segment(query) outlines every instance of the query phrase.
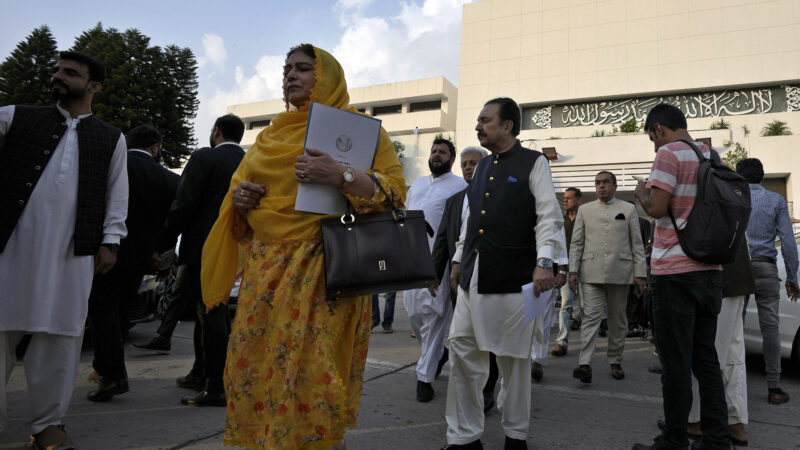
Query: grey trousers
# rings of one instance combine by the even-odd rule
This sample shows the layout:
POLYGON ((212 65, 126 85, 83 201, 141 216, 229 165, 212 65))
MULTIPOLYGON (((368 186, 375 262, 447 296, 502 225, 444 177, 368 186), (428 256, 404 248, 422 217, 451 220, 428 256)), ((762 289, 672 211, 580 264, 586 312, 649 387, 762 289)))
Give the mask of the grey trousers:
MULTIPOLYGON (((765 364, 766 379, 768 388, 780 388, 781 360, 781 354, 779 328, 779 308, 781 281, 778 276, 778 270, 775 263, 765 262, 752 262, 752 268, 756 287, 755 300, 757 307, 762 338, 762 348, 765 364)), ((745 312, 750 298, 749 295, 745 302, 745 312)))

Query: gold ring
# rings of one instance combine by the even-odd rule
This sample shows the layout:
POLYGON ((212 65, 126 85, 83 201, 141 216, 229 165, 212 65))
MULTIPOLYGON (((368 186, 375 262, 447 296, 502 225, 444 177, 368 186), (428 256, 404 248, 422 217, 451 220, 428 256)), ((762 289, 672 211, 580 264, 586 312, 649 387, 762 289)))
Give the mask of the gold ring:
POLYGON ((245 197, 245 194, 243 189, 241 190, 240 191, 240 197, 245 197))

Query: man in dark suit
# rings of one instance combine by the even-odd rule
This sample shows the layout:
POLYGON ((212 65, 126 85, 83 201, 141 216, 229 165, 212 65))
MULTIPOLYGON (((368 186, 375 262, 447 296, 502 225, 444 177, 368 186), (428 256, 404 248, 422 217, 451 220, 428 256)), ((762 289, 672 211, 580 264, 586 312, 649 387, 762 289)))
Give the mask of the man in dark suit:
POLYGON ((230 332, 230 318, 227 305, 221 305, 207 311, 202 301, 200 286, 200 266, 203 245, 217 218, 220 206, 229 188, 230 180, 244 155, 244 150, 238 145, 244 133, 244 124, 239 117, 229 114, 216 119, 210 138, 211 147, 197 150, 193 152, 183 172, 176 197, 171 207, 163 229, 157 241, 156 250, 162 252, 173 248, 180 233, 179 266, 174 287, 177 296, 169 306, 158 332, 158 336, 149 343, 134 346, 143 350, 169 351, 170 345, 169 341, 184 305, 195 306, 197 318, 194 329, 195 362, 189 374, 177 379, 177 385, 201 391, 198 396, 188 396, 181 399, 182 404, 193 406, 226 406, 223 377, 228 336, 230 332))
POLYGON ((123 340, 121 327, 124 320, 126 307, 137 294, 143 275, 152 271, 151 256, 155 247, 155 239, 163 224, 177 189, 179 177, 161 165, 157 161, 162 142, 161 134, 151 126, 140 126, 130 130, 126 138, 128 150, 127 165, 129 192, 128 212, 126 222, 129 235, 121 241, 116 265, 106 274, 97 274, 94 278, 89 299, 89 318, 91 322, 92 338, 95 352, 93 366, 100 378, 98 389, 88 394, 88 400, 96 402, 106 402, 114 396, 128 391, 127 373, 124 362, 123 340))
MULTIPOLYGON (((451 261, 460 233, 466 208, 464 202, 466 189, 448 198, 446 202, 443 217, 438 230, 432 253, 436 273, 441 274, 440 279, 448 280, 451 261)), ((469 183, 480 160, 489 153, 481 147, 471 146, 464 149, 461 153, 461 168, 464 179, 469 183)), ((484 404, 484 412, 488 412, 493 406, 495 402, 493 397, 494 391, 499 374, 495 355, 490 353, 490 373, 483 390, 484 404)), ((448 359, 449 353, 446 349, 440 361, 438 373, 448 359)), ((455 306, 458 291, 450 290, 450 298, 455 306)), ((439 281, 430 289, 433 296, 438 287, 439 281)))

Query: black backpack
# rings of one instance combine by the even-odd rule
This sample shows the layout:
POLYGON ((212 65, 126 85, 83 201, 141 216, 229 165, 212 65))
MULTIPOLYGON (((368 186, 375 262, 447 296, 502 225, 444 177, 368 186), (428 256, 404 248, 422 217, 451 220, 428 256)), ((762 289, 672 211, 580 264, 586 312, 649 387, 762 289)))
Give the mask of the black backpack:
POLYGON ((734 261, 739 247, 744 240, 751 210, 751 202, 749 184, 743 177, 723 164, 714 150, 711 150, 712 159, 708 159, 691 141, 681 140, 692 148, 700 160, 697 175, 697 192, 695 202, 683 229, 679 229, 671 210, 668 211, 679 240, 682 249, 686 255, 697 261, 708 264, 726 264, 734 261))

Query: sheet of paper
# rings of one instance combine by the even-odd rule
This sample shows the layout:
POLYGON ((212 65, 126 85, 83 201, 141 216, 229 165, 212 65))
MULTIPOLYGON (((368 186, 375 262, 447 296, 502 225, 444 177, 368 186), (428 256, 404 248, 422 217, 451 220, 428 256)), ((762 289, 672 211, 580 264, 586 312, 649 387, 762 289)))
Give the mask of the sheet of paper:
MULTIPOLYGON (((346 167, 350 167, 359 172, 366 172, 372 168, 378 143, 381 121, 378 119, 312 102, 310 106, 305 141, 305 147, 327 152, 335 160, 346 167)), ((331 186, 299 183, 295 206, 295 210, 325 214, 342 214, 346 212, 346 198, 339 190, 331 186)))
POLYGON ((545 311, 548 306, 550 295, 550 290, 543 292, 538 296, 534 295, 533 283, 529 283, 522 286, 522 292, 524 300, 524 324, 526 325, 533 321, 538 315, 545 311))

